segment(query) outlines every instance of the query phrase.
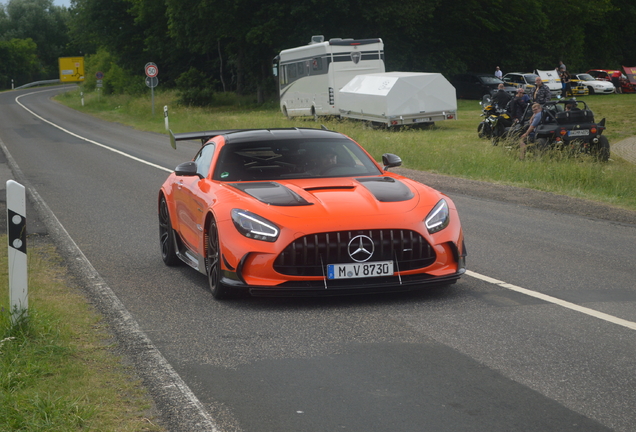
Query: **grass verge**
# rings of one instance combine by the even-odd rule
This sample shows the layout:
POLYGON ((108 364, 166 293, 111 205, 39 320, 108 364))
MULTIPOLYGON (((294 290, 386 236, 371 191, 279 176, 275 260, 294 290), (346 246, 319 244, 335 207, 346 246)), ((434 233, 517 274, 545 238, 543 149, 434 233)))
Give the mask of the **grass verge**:
MULTIPOLYGON (((29 243, 28 264, 29 309, 28 317, 12 325, 9 312, 9 300, 7 248, 0 248, 0 415, 0 431, 162 431, 151 419, 152 402, 132 370, 125 365, 113 349, 114 345, 105 325, 80 292, 67 278, 65 269, 53 246, 43 240, 29 243)), ((4 234, 0 239, 0 244, 7 245, 7 238, 4 234)))
MULTIPOLYGON (((516 146, 492 146, 491 141, 477 138, 477 126, 481 120, 481 109, 477 101, 458 100, 458 121, 439 122, 431 129, 408 129, 397 131, 371 129, 362 122, 325 118, 318 123, 305 118, 285 119, 275 102, 259 107, 237 104, 230 106, 204 109, 178 106, 175 92, 154 92, 155 112, 153 116, 150 96, 136 98, 124 95, 102 96, 99 100, 94 92, 84 92, 85 105, 81 106, 79 89, 58 96, 57 100, 70 107, 99 117, 106 120, 129 125, 141 130, 165 133, 163 106, 169 106, 169 127, 176 132, 239 128, 315 127, 321 124, 350 136, 361 144, 378 160, 387 152, 398 154, 404 160, 404 167, 458 177, 536 189, 605 203, 636 211, 636 166, 614 155, 609 163, 599 163, 589 156, 581 154, 571 158, 559 151, 527 157, 525 161, 518 161, 516 146)), ((592 95, 584 98, 598 119, 607 118, 607 135, 611 143, 636 135, 636 94, 592 95)))

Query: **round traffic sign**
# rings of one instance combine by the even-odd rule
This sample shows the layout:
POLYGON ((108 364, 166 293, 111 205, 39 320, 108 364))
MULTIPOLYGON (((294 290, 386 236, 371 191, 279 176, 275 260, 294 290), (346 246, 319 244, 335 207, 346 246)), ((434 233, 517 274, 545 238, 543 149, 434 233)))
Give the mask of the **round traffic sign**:
POLYGON ((145 67, 145 72, 148 77, 152 78, 157 76, 158 74, 158 67, 153 63, 147 63, 145 67))
POLYGON ((101 71, 98 71, 96 74, 96 78, 99 80, 103 79, 104 75, 101 71))
POLYGON ((157 87, 158 83, 158 78, 156 77, 147 77, 145 81, 147 86, 150 88, 154 88, 157 87))

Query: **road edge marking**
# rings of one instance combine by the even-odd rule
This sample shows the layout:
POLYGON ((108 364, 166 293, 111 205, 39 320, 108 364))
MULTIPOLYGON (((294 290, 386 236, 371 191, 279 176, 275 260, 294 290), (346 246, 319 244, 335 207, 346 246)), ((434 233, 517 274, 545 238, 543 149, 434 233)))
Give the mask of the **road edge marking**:
POLYGON ((70 268, 74 268, 76 276, 82 280, 89 295, 95 300, 95 305, 108 320, 118 340, 126 350, 127 354, 135 364, 143 369, 137 372, 146 378, 144 383, 163 413, 162 420, 169 425, 182 427, 190 425, 192 431, 220 432, 216 422, 196 396, 140 327, 138 323, 93 266, 52 211, 34 188, 30 184, 0 138, 0 147, 16 180, 24 186, 36 210, 46 227, 54 242, 63 253, 67 254, 66 258, 70 268))

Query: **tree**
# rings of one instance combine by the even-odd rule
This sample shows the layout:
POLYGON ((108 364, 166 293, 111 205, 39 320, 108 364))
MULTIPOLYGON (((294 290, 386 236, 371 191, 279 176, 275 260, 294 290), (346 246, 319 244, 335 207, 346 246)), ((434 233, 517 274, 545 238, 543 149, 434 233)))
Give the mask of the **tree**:
POLYGON ((6 12, 0 23, 0 38, 4 40, 17 39, 31 39, 37 45, 37 55, 40 60, 42 73, 40 77, 35 78, 48 79, 59 76, 58 67, 58 58, 65 55, 67 45, 69 41, 67 28, 68 12, 66 8, 54 6, 51 0, 10 0, 6 7, 6 12))

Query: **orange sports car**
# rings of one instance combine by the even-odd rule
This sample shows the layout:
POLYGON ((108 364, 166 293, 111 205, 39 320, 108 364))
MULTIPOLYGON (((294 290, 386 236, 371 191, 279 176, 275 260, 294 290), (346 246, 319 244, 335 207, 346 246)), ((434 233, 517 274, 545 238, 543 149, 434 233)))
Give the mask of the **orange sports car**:
POLYGON ((339 133, 326 130, 293 128, 264 130, 232 130, 171 134, 171 141, 200 139, 203 145, 193 160, 179 165, 163 184, 158 197, 161 254, 165 265, 173 266, 184 262, 207 276, 210 290, 215 298, 221 299, 239 291, 246 291, 255 296, 309 296, 402 291, 455 283, 465 271, 466 246, 455 204, 445 195, 425 185, 388 171, 390 167, 401 166, 401 158, 392 154, 383 154, 383 165, 379 164, 355 141, 339 133))

